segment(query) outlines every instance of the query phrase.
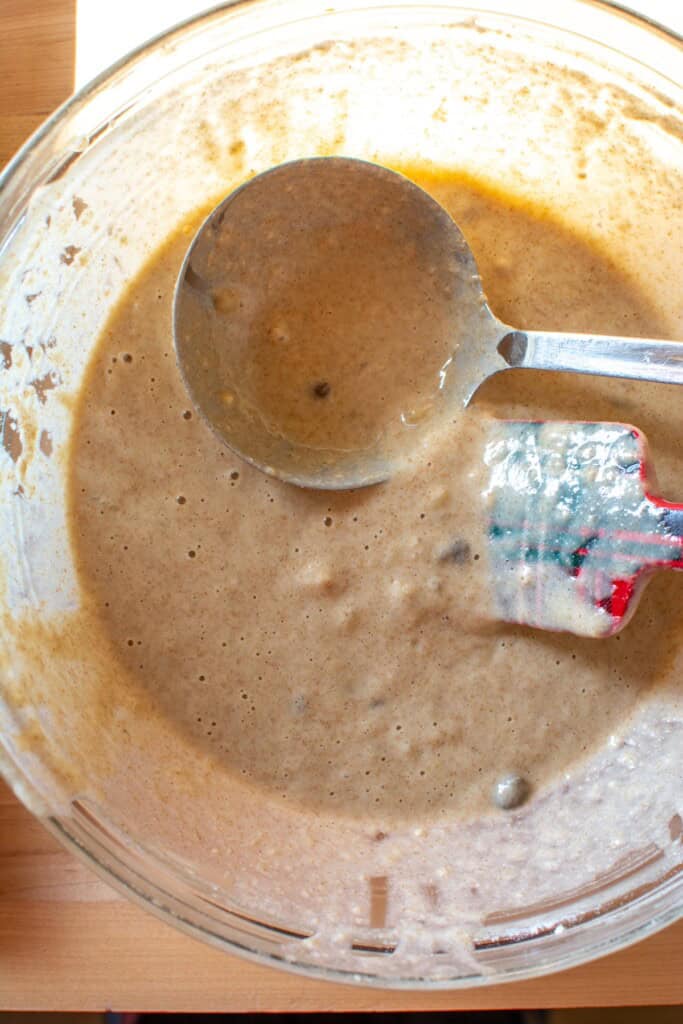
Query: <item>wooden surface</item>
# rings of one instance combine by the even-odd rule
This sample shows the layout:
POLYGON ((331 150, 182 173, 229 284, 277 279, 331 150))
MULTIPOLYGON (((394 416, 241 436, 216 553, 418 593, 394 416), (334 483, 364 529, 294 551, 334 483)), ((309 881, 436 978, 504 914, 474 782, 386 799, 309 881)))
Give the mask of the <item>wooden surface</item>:
POLYGON ((460 992, 420 993, 378 992, 306 980, 239 960, 180 934, 116 894, 77 859, 62 849, 0 782, 0 1009, 76 1009, 245 1011, 370 1010, 634 1005, 683 1002, 683 922, 634 947, 592 964, 537 981, 460 992))
POLYGON ((0 0, 0 169, 26 138, 72 92, 74 80, 76 0, 0 0))
MULTIPOLYGON (((636 946, 592 964, 538 981, 455 993, 413 993, 379 992, 308 981, 227 956, 179 933, 124 900, 57 844, 0 783, 0 1009, 248 1011, 487 1008, 683 1004, 683 922, 636 946)), ((73 77, 75 8, 72 0, 0 0, 0 167, 52 109, 70 93, 73 77)))

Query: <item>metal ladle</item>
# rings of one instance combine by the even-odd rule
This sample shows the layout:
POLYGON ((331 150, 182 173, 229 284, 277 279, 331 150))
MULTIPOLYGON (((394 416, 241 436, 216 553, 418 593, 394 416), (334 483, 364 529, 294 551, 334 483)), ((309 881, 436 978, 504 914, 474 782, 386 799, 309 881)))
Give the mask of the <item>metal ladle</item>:
MULTIPOLYGON (((209 215, 192 241, 179 276, 174 299, 174 340, 179 368, 193 402, 225 445, 264 472, 297 485, 325 489, 355 488, 379 482, 391 475, 400 456, 400 446, 411 442, 410 430, 392 435, 391 445, 384 431, 368 432, 362 443, 340 443, 332 436, 306 441, 306 418, 323 407, 331 386, 327 380, 312 380, 308 394, 288 395, 286 385, 278 393, 277 360, 288 360, 296 372, 297 340, 288 337, 287 322, 280 323, 271 306, 283 306, 283 291, 307 296, 305 275, 292 256, 292 246, 304 242, 303 252, 315 270, 334 258, 353 268, 369 245, 363 239, 381 237, 389 247, 381 258, 394 275, 394 293, 386 301, 410 304, 411 289, 400 285, 408 273, 419 283, 415 346, 423 345, 421 316, 444 314, 449 325, 448 356, 434 371, 434 387, 442 408, 465 408, 486 379, 509 368, 563 371, 683 384, 683 343, 669 341, 519 330, 498 320, 488 307, 472 252, 452 217, 431 197, 404 176, 361 160, 333 157, 292 161, 259 175, 228 196, 209 215), (294 432, 282 427, 277 416, 280 402, 288 407, 289 422, 300 415, 294 432), (257 396, 263 377, 270 379, 269 408, 261 408, 257 396)), ((361 279, 358 288, 359 333, 371 283, 361 279)), ((427 422, 438 403, 427 404, 422 419, 427 422)), ((360 380, 365 361, 349 371, 360 380)), ((334 358, 340 358, 338 337, 332 343, 334 358)), ((317 338, 304 339, 314 353, 317 338)), ((364 342, 373 357, 372 336, 364 342)), ((357 338, 347 338, 350 354, 357 338)), ((337 286, 329 285, 333 303, 337 286)), ((386 335, 390 321, 381 321, 386 335)))

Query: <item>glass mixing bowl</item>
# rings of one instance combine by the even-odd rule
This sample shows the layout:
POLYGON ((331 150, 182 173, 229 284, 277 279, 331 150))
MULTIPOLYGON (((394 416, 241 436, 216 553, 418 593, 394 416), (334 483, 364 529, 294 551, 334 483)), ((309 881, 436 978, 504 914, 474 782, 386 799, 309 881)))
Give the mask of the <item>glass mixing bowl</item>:
MULTIPOLYGON (((675 80, 682 60, 679 40, 611 5, 573 0, 435 4, 305 0, 246 0, 195 19, 133 53, 63 106, 27 144, 2 176, 0 197, 1 479, 2 638, 0 642, 0 763, 17 795, 63 842, 124 892, 178 927, 233 952, 331 979, 402 986, 468 986, 542 974, 612 951, 672 922, 683 910, 682 774, 657 771, 664 757, 681 768, 682 721, 663 697, 653 700, 598 756, 561 778, 516 812, 475 821, 417 825, 379 841, 364 822, 304 813, 219 772, 168 723, 146 716, 143 694, 132 705, 115 692, 103 694, 96 656, 70 642, 70 623, 83 609, 67 525, 68 442, 82 376, 107 314, 150 253, 189 215, 219 198, 250 174, 297 156, 340 153, 401 166, 417 162, 454 168, 548 206, 574 230, 609 250, 625 271, 643 278, 661 321, 680 337, 680 197, 683 193, 683 98, 675 80)), ((668 638, 675 655, 680 637, 668 638)))

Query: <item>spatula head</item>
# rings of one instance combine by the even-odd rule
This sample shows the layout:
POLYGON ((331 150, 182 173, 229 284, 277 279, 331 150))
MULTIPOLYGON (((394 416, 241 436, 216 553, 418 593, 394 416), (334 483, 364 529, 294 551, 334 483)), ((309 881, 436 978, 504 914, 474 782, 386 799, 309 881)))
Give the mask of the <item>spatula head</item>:
POLYGON ((504 620, 550 630, 562 630, 585 636, 606 637, 618 631, 631 617, 648 573, 658 567, 683 567, 683 545, 680 508, 651 498, 646 439, 636 428, 624 424, 502 421, 494 427, 484 455, 491 475, 485 496, 489 518, 489 555, 498 616, 504 620))

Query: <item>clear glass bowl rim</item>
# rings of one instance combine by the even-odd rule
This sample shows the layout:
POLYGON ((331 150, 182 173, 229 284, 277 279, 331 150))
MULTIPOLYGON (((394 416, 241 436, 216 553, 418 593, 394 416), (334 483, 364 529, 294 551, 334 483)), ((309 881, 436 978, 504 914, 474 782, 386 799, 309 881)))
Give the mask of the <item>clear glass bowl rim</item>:
MULTIPOLYGON (((258 963, 271 965, 302 976, 390 989, 417 990, 443 990, 469 988, 535 978, 571 968, 628 947, 683 918, 683 876, 676 870, 650 891, 634 893, 635 899, 579 925, 583 941, 564 950, 561 935, 543 936, 553 947, 558 939, 558 948, 548 962, 528 964, 489 976, 485 974, 446 979, 386 978, 374 975, 293 962, 222 935, 215 919, 188 903, 181 892, 172 892, 161 877, 155 882, 138 870, 133 858, 119 856, 120 844, 104 840, 100 829, 91 830, 84 818, 79 822, 48 814, 39 818, 61 844, 87 864, 108 883, 148 911, 183 932, 216 947, 258 963), (612 924, 612 935, 604 935, 601 925, 612 924)), ((206 24, 230 11, 258 7, 268 0, 226 0, 207 11, 190 17, 134 48, 74 93, 30 136, 0 174, 0 204, 9 193, 9 213, 0 223, 0 252, 15 219, 17 204, 12 202, 13 189, 19 192, 18 200, 55 174, 55 166, 43 167, 39 177, 30 177, 31 171, 39 169, 42 145, 50 141, 89 101, 112 86, 118 78, 125 79, 151 55, 195 27, 206 24)), ((645 14, 613 0, 573 0, 577 4, 604 10, 618 18, 627 19, 683 50, 683 36, 645 14)), ((42 800, 27 777, 20 777, 26 803, 42 800)))

